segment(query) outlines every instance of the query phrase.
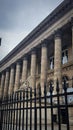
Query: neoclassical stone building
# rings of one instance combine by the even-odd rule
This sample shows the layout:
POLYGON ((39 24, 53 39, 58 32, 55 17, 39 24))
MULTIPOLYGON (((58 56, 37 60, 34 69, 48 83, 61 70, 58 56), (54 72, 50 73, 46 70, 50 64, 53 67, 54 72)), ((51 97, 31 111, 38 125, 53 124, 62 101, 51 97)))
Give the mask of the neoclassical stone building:
POLYGON ((56 85, 56 81, 57 77, 59 79, 60 87, 60 91, 62 91, 62 80, 65 75, 67 79, 67 80, 71 78, 72 78, 73 74, 73 0, 64 0, 53 12, 36 27, 33 31, 16 46, 4 59, 0 61, 0 97, 5 96, 6 96, 9 94, 11 94, 19 89, 22 83, 28 80, 32 88, 36 87, 38 90, 38 86, 41 85, 42 91, 43 93, 44 83, 47 83, 49 87, 49 81, 51 80, 54 84, 54 90, 55 92, 56 85))

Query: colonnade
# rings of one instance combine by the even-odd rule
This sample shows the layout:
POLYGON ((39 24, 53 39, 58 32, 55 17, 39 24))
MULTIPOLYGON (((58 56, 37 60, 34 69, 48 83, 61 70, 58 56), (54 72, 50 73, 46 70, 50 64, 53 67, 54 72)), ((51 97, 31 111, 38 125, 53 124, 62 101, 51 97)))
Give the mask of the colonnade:
MULTIPOLYGON (((18 90, 20 86, 20 71, 22 66, 22 73, 21 77, 22 83, 27 79, 28 63, 28 57, 27 55, 29 54, 26 54, 22 60, 23 63, 21 67, 21 61, 18 61, 14 64, 16 64, 16 70, 14 65, 11 65, 10 69, 10 71, 8 67, 6 70, 6 74, 4 74, 4 70, 1 75, 0 94, 0 97, 5 96, 7 96, 7 94, 10 94, 18 90)), ((62 89, 62 65, 61 61, 62 57, 61 58, 62 50, 62 38, 61 31, 58 29, 59 30, 55 31, 54 40, 54 91, 56 91, 56 82, 57 78, 59 79, 60 87, 60 92, 62 89)), ((50 44, 46 41, 48 40, 44 40, 44 41, 41 46, 41 69, 40 80, 40 84, 42 88, 43 91, 44 85, 47 81, 47 71, 48 67, 47 69, 48 59, 48 53, 47 44, 50 44)), ((32 49, 30 56, 31 54, 31 69, 30 71, 31 75, 31 86, 33 89, 36 85, 36 68, 37 54, 36 49, 32 49)), ((73 19, 72 21, 72 56, 73 54, 73 19)))

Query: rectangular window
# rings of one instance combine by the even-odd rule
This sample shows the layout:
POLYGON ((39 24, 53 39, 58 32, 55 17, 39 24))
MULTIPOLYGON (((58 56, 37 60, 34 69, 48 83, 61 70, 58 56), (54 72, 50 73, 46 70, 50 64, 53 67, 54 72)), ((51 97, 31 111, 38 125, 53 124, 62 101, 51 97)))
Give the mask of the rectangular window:
POLYGON ((54 67, 54 57, 52 57, 54 56, 50 57, 50 69, 53 69, 54 67))
POLYGON ((68 49, 67 49, 63 51, 62 52, 62 64, 64 64, 68 62, 68 49))

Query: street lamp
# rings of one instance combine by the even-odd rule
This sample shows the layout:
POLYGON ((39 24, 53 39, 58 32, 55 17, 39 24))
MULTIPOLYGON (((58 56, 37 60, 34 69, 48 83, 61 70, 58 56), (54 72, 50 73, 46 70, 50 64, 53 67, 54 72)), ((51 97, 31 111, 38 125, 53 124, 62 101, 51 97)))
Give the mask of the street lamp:
POLYGON ((1 37, 0 39, 0 47, 1 45, 1 37))

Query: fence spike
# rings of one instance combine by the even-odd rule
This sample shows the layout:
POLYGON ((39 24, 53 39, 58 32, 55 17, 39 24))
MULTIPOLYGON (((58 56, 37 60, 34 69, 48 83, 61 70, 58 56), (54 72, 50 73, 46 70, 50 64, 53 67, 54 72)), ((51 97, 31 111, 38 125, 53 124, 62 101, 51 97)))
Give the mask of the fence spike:
POLYGON ((46 82, 44 85, 44 95, 46 95, 46 82))
POLYGON ((34 88, 34 95, 36 98, 36 88, 34 88))
POLYGON ((66 78, 64 78, 64 84, 63 88, 66 93, 67 89, 66 78))
POLYGON ((41 96, 41 86, 39 86, 39 96, 41 96))
POLYGON ((56 85, 56 91, 59 92, 59 82, 57 78, 56 85))
POLYGON ((73 87, 73 75, 72 77, 72 89, 73 87))
POLYGON ((51 81, 50 83, 50 90, 49 88, 51 95, 53 91, 53 87, 51 81))
POLYGON ((30 88, 30 98, 32 98, 32 88, 30 88))
POLYGON ((26 99, 28 99, 28 88, 26 88, 26 99))

